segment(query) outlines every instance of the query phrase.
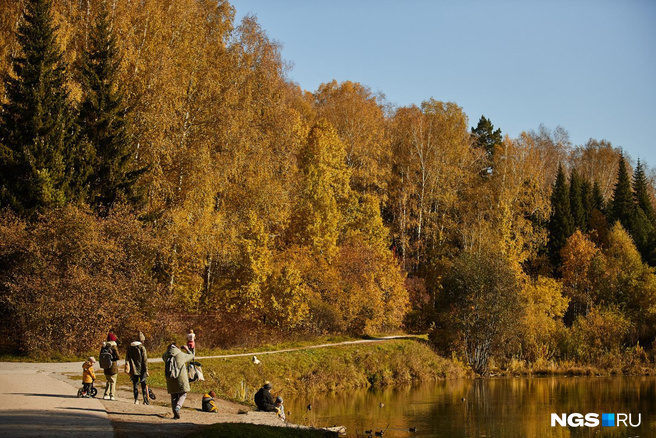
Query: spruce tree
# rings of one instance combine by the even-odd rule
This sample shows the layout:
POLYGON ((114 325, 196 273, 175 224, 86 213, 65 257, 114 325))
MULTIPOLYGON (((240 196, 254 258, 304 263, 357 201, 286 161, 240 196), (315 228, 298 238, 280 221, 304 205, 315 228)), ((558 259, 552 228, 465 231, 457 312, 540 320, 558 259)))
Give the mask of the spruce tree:
POLYGON ((597 181, 595 181, 592 188, 591 201, 591 206, 588 221, 588 229, 591 240, 600 247, 605 247, 607 243, 607 236, 608 234, 605 202, 599 185, 597 181))
POLYGON ((596 209, 605 214, 606 206, 605 202, 600 186, 596 180, 593 185, 592 192, 592 210, 596 209))
POLYGON ((28 0, 17 33, 17 37, 21 50, 11 61, 13 74, 5 74, 6 101, 3 105, 0 123, 0 206, 10 206, 19 213, 28 215, 36 211, 59 206, 81 197, 84 186, 84 172, 82 168, 87 158, 77 141, 78 131, 73 110, 66 87, 66 70, 61 51, 56 40, 56 28, 52 23, 50 0, 28 0))
POLYGON ((589 227, 590 218, 592 214, 594 208, 593 191, 593 187, 590 181, 586 178, 582 177, 581 193, 582 203, 584 215, 584 222, 581 231, 588 231, 589 227))
POLYGON ((632 221, 635 215, 635 209, 634 198, 631 185, 623 155, 621 154, 619 158, 618 175, 611 202, 610 202, 608 214, 611 223, 619 221, 625 229, 630 231, 632 227, 632 221))
POLYGON ((636 245, 642 256, 643 260, 653 266, 656 265, 656 261, 654 249, 656 248, 656 219, 653 206, 648 191, 648 183, 643 166, 639 159, 633 176, 632 185, 635 202, 635 212, 631 231, 636 245))
POLYGON ((583 193, 582 180, 575 168, 570 172, 570 185, 569 189, 570 207, 574 227, 585 231, 586 225, 583 197, 583 193))
POLYGON ((656 215, 654 211, 654 207, 649 195, 647 178, 645 174, 645 170, 639 159, 633 176, 632 185, 636 206, 642 210, 649 221, 656 224, 656 215))
POLYGON ((93 171, 89 177, 90 189, 90 203, 98 207, 106 208, 111 207, 118 198, 136 204, 140 203, 143 195, 136 189, 136 182, 143 170, 135 170, 133 160, 133 144, 129 133, 128 108, 123 91, 120 86, 120 56, 105 2, 102 2, 94 24, 91 29, 89 37, 89 46, 82 55, 81 72, 81 79, 83 98, 80 109, 79 121, 83 134, 93 149, 95 158, 93 171))
POLYGON ((549 232, 549 236, 548 249, 551 262, 556 268, 560 263, 560 250, 565 244, 570 235, 575 231, 574 223, 570 209, 570 201, 569 190, 565 173, 561 165, 559 165, 557 177, 554 186, 551 197, 551 203, 552 213, 547 227, 549 232))

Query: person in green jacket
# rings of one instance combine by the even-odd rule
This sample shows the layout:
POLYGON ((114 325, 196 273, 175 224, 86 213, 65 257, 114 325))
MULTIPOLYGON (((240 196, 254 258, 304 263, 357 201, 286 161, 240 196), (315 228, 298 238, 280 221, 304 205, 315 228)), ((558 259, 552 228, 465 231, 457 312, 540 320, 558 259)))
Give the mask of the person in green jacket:
POLYGON ((186 364, 194 359, 194 355, 189 352, 186 346, 182 346, 182 349, 178 348, 174 341, 170 343, 167 350, 162 357, 165 364, 165 374, 167 385, 167 391, 171 396, 171 405, 174 419, 180 419, 180 411, 190 389, 190 386, 186 364))
POLYGON ((146 379, 148 376, 147 351, 143 343, 145 340, 145 335, 140 331, 138 335, 139 340, 131 343, 126 354, 126 362, 129 363, 129 371, 133 385, 134 401, 135 405, 139 403, 138 397, 139 395, 139 384, 141 386, 144 404, 149 405, 149 400, 147 383, 146 379))

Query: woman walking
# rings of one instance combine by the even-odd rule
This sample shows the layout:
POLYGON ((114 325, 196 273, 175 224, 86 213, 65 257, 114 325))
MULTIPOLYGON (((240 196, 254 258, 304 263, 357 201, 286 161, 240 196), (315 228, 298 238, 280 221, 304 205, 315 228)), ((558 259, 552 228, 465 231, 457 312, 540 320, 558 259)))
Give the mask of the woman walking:
POLYGON ((185 345, 180 349, 173 340, 170 344, 167 350, 162 357, 165 364, 165 374, 167 385, 167 391, 171 396, 171 405, 174 419, 180 419, 180 411, 190 389, 188 374, 186 364, 194 359, 194 355, 190 353, 185 345))
POLYGON ((126 371, 129 371, 133 385, 134 400, 134 404, 139 404, 139 385, 141 387, 143 398, 143 403, 148 406, 149 400, 147 384, 148 371, 147 354, 146 347, 142 344, 146 341, 143 332, 138 332, 138 341, 131 342, 126 355, 126 371))

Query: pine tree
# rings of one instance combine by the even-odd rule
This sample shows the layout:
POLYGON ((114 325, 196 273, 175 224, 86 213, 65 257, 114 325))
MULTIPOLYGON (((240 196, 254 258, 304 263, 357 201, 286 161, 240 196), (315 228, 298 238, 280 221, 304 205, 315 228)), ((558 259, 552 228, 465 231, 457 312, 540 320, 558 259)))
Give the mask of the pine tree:
POLYGON ((648 189, 648 184, 643 165, 642 165, 639 159, 633 176, 632 185, 635 202, 635 213, 632 222, 632 227, 630 231, 637 247, 642 256, 643 260, 653 266, 656 265, 655 251, 656 245, 656 217, 654 211, 653 205, 650 199, 648 189))
POLYGON ((586 225, 583 197, 583 182, 576 169, 572 169, 570 176, 569 199, 570 197, 570 210, 572 217, 574 227, 585 231, 586 225))
POLYGON ((629 234, 646 262, 654 264, 656 254, 653 250, 656 239, 654 222, 649 219, 648 215, 654 213, 649 208, 649 199, 646 193, 646 181, 643 168, 639 163, 636 171, 638 175, 634 176, 633 187, 629 178, 624 159, 621 154, 617 180, 612 199, 608 209, 609 215, 609 223, 619 221, 629 234), (643 210, 639 204, 641 198, 647 210, 643 210))
POLYGON ((649 221, 656 224, 656 215, 654 211, 654 207, 649 195, 648 188, 649 184, 646 177, 644 167, 638 158, 637 166, 633 175, 632 186, 634 194, 635 202, 640 209, 644 212, 649 221))
POLYGON ((582 203, 584 215, 584 223, 581 231, 588 231, 590 219, 594 208, 593 187, 590 181, 586 178, 582 177, 581 193, 582 203))
POLYGON ((601 247, 605 247, 607 243, 607 237, 608 233, 607 226, 607 219, 605 215, 606 208, 604 199, 599 185, 597 181, 595 181, 592 188, 590 211, 588 221, 588 228, 590 236, 594 243, 601 247))
POLYGON ((596 209, 603 213, 605 213, 606 208, 606 204, 600 187, 596 180, 593 185, 592 192, 592 209, 596 209))
POLYGON ((142 199, 142 194, 137 191, 136 182, 145 169, 135 170, 133 162, 133 144, 129 135, 128 108, 119 81, 120 56, 115 36, 112 30, 105 2, 103 2, 89 36, 89 46, 82 55, 81 80, 84 95, 80 112, 80 125, 85 136, 93 148, 95 157, 94 169, 89 178, 91 190, 90 201, 93 205, 106 208, 111 207, 118 197, 137 205, 142 199))
POLYGON ((560 265, 560 250, 566 244, 567 240, 574 231, 574 223, 570 209, 570 202, 569 191, 565 174, 561 164, 559 165, 558 172, 551 197, 551 201, 552 213, 547 227, 549 232, 549 239, 548 246, 550 258, 554 266, 560 265))
POLYGON ((81 198, 84 190, 84 170, 88 157, 78 141, 78 131, 73 110, 66 86, 66 70, 61 51, 56 42, 56 28, 52 23, 50 0, 28 0, 18 30, 17 37, 21 50, 20 54, 12 59, 13 74, 5 75, 6 98, 0 120, 0 206, 9 206, 23 214, 28 214, 51 207, 57 207, 81 198))
POLYGON ((481 116, 477 126, 471 128, 471 133, 474 141, 474 145, 486 151, 486 156, 488 163, 483 173, 488 174, 492 173, 492 163, 493 161, 495 148, 502 145, 502 136, 500 128, 495 130, 493 125, 490 120, 483 116, 481 116))
POLYGON ((620 155, 619 162, 617 180, 609 206, 608 213, 610 222, 619 221, 625 229, 630 230, 631 217, 634 213, 634 199, 632 191, 631 184, 626 167, 626 164, 623 155, 620 155))

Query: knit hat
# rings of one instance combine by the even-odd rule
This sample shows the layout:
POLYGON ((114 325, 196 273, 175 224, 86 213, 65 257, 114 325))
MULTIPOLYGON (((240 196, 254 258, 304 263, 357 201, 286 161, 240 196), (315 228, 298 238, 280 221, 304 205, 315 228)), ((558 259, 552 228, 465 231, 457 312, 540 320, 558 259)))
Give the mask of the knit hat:
POLYGON ((281 396, 277 396, 275 402, 278 403, 283 404, 283 398, 281 396))
POLYGON ((140 331, 139 330, 138 337, 139 341, 143 343, 145 340, 145 335, 140 331))
POLYGON ((269 382, 271 381, 265 381, 263 387, 267 389, 271 389, 272 387, 271 383, 269 382))
POLYGON ((117 340, 117 338, 115 334, 111 332, 110 332, 107 337, 107 342, 112 341, 116 342, 117 340))

